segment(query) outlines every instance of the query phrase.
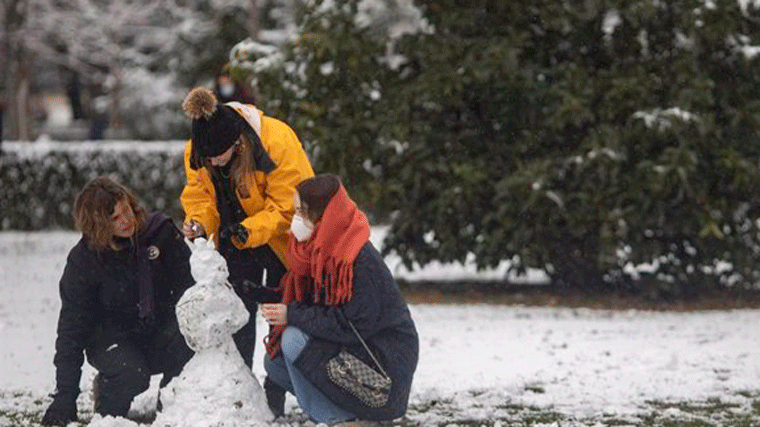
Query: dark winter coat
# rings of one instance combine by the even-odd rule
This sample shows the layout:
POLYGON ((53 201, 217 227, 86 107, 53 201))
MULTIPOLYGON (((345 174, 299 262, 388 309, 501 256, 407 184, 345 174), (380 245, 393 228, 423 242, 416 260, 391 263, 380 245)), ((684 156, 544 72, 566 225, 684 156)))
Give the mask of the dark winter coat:
POLYGON ((353 265, 353 298, 342 306, 332 307, 306 302, 289 303, 287 314, 289 325, 299 328, 312 338, 294 363, 303 374, 335 403, 363 419, 374 420, 388 420, 403 416, 406 412, 413 375, 417 366, 419 342, 415 326, 407 306, 389 270, 378 252, 369 241, 360 251, 353 265), (372 408, 362 405, 358 399, 338 387, 329 380, 326 371, 327 361, 339 353, 344 347, 371 366, 375 366, 349 325, 348 320, 352 322, 393 381, 389 402, 382 408, 372 408))
POLYGON ((138 341, 147 341, 165 322, 176 319, 175 306, 184 291, 194 283, 189 268, 189 250, 180 231, 176 228, 169 217, 159 213, 149 215, 147 225, 137 240, 142 243, 135 246, 128 239, 124 239, 125 246, 117 251, 108 249, 99 251, 90 248, 83 237, 70 252, 60 283, 61 309, 58 322, 55 358, 57 389, 78 389, 84 357, 83 350, 92 344, 96 334, 114 334, 138 341), (147 315, 140 318, 137 305, 140 301, 140 257, 148 260, 153 291, 153 307, 147 315))

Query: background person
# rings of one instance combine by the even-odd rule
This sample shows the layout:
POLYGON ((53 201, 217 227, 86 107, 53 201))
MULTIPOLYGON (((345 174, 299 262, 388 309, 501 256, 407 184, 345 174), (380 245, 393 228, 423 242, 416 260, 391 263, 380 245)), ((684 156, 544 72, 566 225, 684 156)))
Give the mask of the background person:
POLYGON ((2 100, 0 100, 0 155, 2 154, 3 130, 3 126, 4 108, 4 104, 2 100))
POLYGON ((264 365, 270 379, 295 395, 301 408, 316 423, 335 423, 352 420, 388 420, 400 417, 406 412, 412 378, 417 365, 419 342, 415 326, 407 306, 390 272, 379 253, 369 241, 370 230, 367 218, 349 197, 337 175, 320 175, 298 184, 294 202, 296 213, 292 222, 292 234, 288 248, 289 270, 282 281, 283 298, 281 303, 262 304, 262 315, 269 324, 274 326, 267 342, 268 353, 264 365), (355 397, 331 382, 327 375, 326 363, 344 348, 377 370, 372 361, 348 322, 353 324, 393 381, 389 400, 385 406, 378 408, 366 407, 355 397))
POLYGON ((101 415, 126 416, 134 397, 149 388, 150 375, 162 373, 161 388, 179 373, 194 353, 187 346, 177 324, 175 306, 184 291, 193 284, 189 266, 189 250, 180 231, 175 227, 170 218, 160 213, 146 213, 130 190, 104 177, 99 177, 88 183, 77 196, 74 207, 74 220, 83 236, 69 253, 60 284, 61 310, 59 315, 54 363, 56 367, 56 393, 42 420, 45 425, 64 424, 77 419, 77 401, 84 351, 88 361, 98 372, 94 386, 98 390, 94 410, 101 415))
POLYGON ((229 70, 229 66, 225 66, 215 77, 214 88, 214 94, 221 103, 236 101, 245 104, 250 104, 255 105, 255 98, 247 88, 243 85, 234 80, 229 70))
POLYGON ((186 215, 183 230, 186 237, 212 236, 216 239, 217 247, 228 263, 229 280, 251 314, 248 324, 232 336, 247 366, 252 366, 255 336, 255 316, 258 301, 279 301, 280 294, 270 290, 278 287, 280 279, 285 272, 288 231, 293 213, 292 201, 296 183, 315 175, 300 142, 291 128, 282 122, 266 116, 253 106, 234 102, 220 105, 210 90, 200 87, 192 90, 185 99, 182 108, 192 120, 192 139, 186 144, 185 155, 186 185, 181 195, 181 201, 186 215))

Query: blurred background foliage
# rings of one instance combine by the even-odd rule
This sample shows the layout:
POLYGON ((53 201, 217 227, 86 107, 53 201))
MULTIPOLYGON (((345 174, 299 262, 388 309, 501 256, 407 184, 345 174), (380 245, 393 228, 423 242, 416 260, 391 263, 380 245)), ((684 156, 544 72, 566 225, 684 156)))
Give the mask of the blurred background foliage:
MULTIPOLYGON (((754 2, 588 0, 584 2, 422 0, 413 3, 395 0, 296 1, 260 2, 243 9, 257 17, 257 32, 226 50, 234 78, 253 89, 260 109, 291 124, 302 140, 318 172, 338 173, 373 222, 391 225, 384 251, 396 251, 408 265, 471 260, 484 268, 508 259, 517 272, 536 267, 547 272, 556 287, 630 290, 660 296, 683 296, 721 288, 755 289, 760 275, 757 259, 760 249, 758 171, 760 12, 754 2)), ((193 71, 177 66, 179 98, 192 86, 213 75, 200 50, 178 62, 199 66, 193 71)), ((197 42, 198 49, 216 46, 221 37, 197 42)), ((223 28, 250 28, 250 20, 223 28)))
POLYGON ((185 183, 182 143, 158 143, 120 142, 99 144, 85 143, 72 143, 41 149, 37 147, 19 147, 0 156, 0 175, 2 181, 14 184, 0 186, 0 230, 28 230, 73 229, 72 213, 75 196, 87 182, 98 176, 105 175, 135 190, 142 203, 150 210, 162 210, 179 223, 184 217, 179 198, 185 183))

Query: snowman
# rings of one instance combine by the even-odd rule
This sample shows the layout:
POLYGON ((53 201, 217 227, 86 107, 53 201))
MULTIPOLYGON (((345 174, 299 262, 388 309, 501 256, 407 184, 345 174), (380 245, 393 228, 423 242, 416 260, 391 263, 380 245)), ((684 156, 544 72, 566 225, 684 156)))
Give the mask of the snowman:
POLYGON ((185 291, 175 307, 180 330, 189 347, 196 352, 179 375, 160 391, 160 400, 163 408, 153 423, 153 427, 231 427, 268 425, 274 418, 267 405, 263 390, 251 370, 246 366, 233 341, 232 334, 244 326, 249 318, 249 313, 227 280, 228 274, 226 261, 215 249, 212 241, 199 238, 193 243, 187 242, 191 248, 190 265, 196 284, 185 291))

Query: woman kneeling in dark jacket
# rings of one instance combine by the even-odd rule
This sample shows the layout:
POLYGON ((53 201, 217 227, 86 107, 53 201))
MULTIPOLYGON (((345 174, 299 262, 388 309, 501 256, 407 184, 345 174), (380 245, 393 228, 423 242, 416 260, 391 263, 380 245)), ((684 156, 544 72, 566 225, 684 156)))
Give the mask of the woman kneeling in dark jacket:
MULTIPOLYGON (((290 268, 282 280, 283 300, 281 304, 262 304, 262 314, 267 322, 274 327, 267 342, 268 356, 264 365, 270 381, 295 395, 301 408, 314 422, 335 423, 353 420, 389 420, 403 416, 406 412, 412 380, 418 359, 418 336, 407 306, 389 270, 378 252, 369 241, 370 228, 366 217, 349 197, 337 176, 321 175, 304 181, 297 185, 294 200, 295 211, 287 253, 290 268), (387 402, 380 405, 363 400, 331 380, 327 368, 328 362, 344 349, 378 372, 385 371, 392 381, 387 402), (362 343, 362 339, 379 363, 379 368, 362 343)), ((279 395, 270 391, 275 385, 265 384, 270 406, 277 415, 282 413, 283 401, 271 401, 279 395)))
POLYGON ((162 373, 161 387, 178 374, 193 354, 179 331, 174 307, 184 291, 193 284, 189 266, 189 250, 181 233, 167 216, 159 213, 146 214, 130 190, 102 176, 88 183, 77 197, 74 208, 74 219, 83 236, 69 254, 60 284, 61 308, 58 323, 55 358, 57 392, 42 421, 45 425, 64 424, 77 419, 77 399, 83 361, 86 352, 88 362, 97 370, 95 411, 101 415, 126 416, 134 397, 148 388, 151 375, 162 373))

